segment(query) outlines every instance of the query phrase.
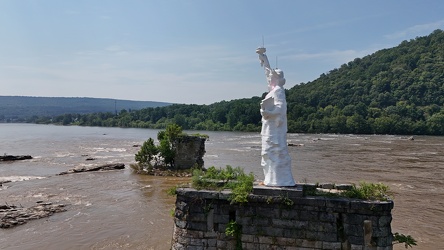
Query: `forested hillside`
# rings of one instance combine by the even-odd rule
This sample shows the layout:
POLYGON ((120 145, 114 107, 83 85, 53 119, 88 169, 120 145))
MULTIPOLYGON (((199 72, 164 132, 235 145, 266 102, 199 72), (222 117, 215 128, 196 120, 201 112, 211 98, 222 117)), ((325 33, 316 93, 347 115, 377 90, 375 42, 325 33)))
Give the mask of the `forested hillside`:
POLYGON ((363 133, 394 134, 444 134, 444 31, 436 30, 432 34, 409 41, 405 41, 395 48, 381 50, 363 58, 358 58, 351 62, 320 76, 317 80, 308 83, 295 86, 289 92, 287 99, 289 106, 289 117, 292 131, 297 132, 363 133))
POLYGON ((84 98, 76 97, 72 98, 60 97, 40 97, 18 96, 0 96, 0 121, 22 121, 30 118, 33 116, 43 116, 50 117, 70 113, 84 114, 98 112, 110 112, 115 113, 115 109, 119 110, 123 109, 128 110, 136 110, 149 107, 157 107, 170 105, 169 103, 145 101, 136 101, 120 100, 100 98, 84 98))
MULTIPOLYGON (((436 30, 431 35, 402 42, 398 47, 378 51, 373 54, 352 61, 319 77, 314 81, 297 85, 287 91, 288 115, 289 132, 328 133, 391 134, 419 134, 444 135, 444 31, 436 30)), ((66 124, 69 120, 73 124, 82 125, 157 128, 163 128, 169 123, 176 123, 185 129, 216 130, 259 131, 261 124, 259 110, 260 97, 220 102, 209 105, 173 105, 165 107, 149 108, 130 112, 123 110, 116 116, 112 113, 102 113, 54 117, 53 122, 66 124)))

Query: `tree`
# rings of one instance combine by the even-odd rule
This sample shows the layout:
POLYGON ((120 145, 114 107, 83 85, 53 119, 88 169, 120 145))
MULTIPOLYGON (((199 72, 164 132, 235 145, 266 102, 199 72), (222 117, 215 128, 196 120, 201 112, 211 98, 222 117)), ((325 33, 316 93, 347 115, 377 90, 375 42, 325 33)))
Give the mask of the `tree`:
POLYGON ((136 152, 135 159, 139 164, 146 165, 151 165, 151 162, 154 158, 159 152, 158 148, 155 146, 154 141, 152 138, 149 138, 148 140, 144 142, 141 148, 137 154, 136 152))

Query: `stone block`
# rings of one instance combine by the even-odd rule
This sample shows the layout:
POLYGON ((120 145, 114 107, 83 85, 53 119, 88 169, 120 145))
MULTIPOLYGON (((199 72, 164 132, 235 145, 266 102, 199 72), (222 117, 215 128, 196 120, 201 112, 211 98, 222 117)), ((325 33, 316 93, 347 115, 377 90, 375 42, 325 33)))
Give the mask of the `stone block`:
POLYGON ((305 221, 318 221, 319 217, 319 212, 307 211, 301 211, 300 214, 300 220, 305 221))
POLYGON ((321 232, 333 233, 337 234, 338 232, 338 227, 336 223, 335 222, 331 223, 325 222, 326 223, 322 223, 322 227, 323 231, 321 232))
POLYGON ((203 237, 207 239, 216 239, 218 237, 218 233, 214 231, 206 231, 208 232, 203 232, 203 237))
POLYGON ((373 237, 387 237, 391 235, 392 235, 391 231, 389 227, 381 227, 377 228, 373 228, 373 237))
POLYGON ((327 232, 336 233, 337 231, 337 227, 335 223, 331 223, 316 221, 309 221, 308 223, 307 230, 311 231, 322 232, 327 232))
POLYGON ((176 204, 176 210, 185 211, 187 210, 187 203, 184 201, 177 201, 176 204))
POLYGON ((205 213, 204 206, 205 208, 205 202, 204 204, 203 200, 199 200, 195 201, 193 202, 195 203, 189 204, 189 212, 192 213, 205 213))
POLYGON ((219 199, 222 200, 229 200, 230 196, 231 196, 232 192, 227 190, 224 190, 220 191, 219 195, 219 199))
POLYGON ((259 247, 259 245, 258 244, 250 243, 242 242, 242 249, 258 249, 259 247))
POLYGON ((320 236, 319 238, 320 233, 316 231, 306 231, 305 235, 305 239, 311 241, 315 241, 320 240, 320 236))
POLYGON ((259 248, 255 249, 258 250, 274 250, 273 246, 271 246, 268 244, 259 244, 259 248))
POLYGON ((283 237, 283 235, 284 229, 280 228, 275 228, 271 226, 269 227, 263 227, 264 232, 265 230, 265 235, 268 235, 274 237, 283 237))
POLYGON ((243 242, 253 243, 255 240, 256 235, 255 237, 255 235, 243 234, 242 233, 241 240, 243 242))
POLYGON ((352 245, 356 245, 363 246, 364 244, 364 239, 363 235, 361 236, 349 236, 347 237, 350 244, 352 245))
POLYGON ((219 193, 218 191, 206 190, 198 190, 198 191, 194 193, 195 197, 196 197, 203 199, 216 200, 219 198, 219 193))
POLYGON ((286 219, 274 219, 273 217, 272 222, 272 226, 278 228, 294 228, 295 225, 298 221, 286 219))
POLYGON ((317 184, 311 183, 304 183, 301 185, 304 192, 309 191, 315 191, 318 186, 317 184))
POLYGON ((186 229, 187 227, 187 222, 182 220, 176 219, 174 220, 176 227, 183 229, 186 229))
POLYGON ((186 250, 185 246, 177 242, 174 242, 171 249, 174 250, 186 250))
POLYGON ((191 238, 190 245, 192 246, 196 246, 194 247, 200 246, 204 246, 205 244, 204 240, 203 239, 199 239, 193 238, 192 240, 191 238))
POLYGON ((317 249, 322 249, 322 242, 320 241, 313 240, 301 239, 297 239, 296 241, 296 245, 302 247, 302 248, 317 249))
POLYGON ((325 242, 333 242, 338 241, 339 235, 337 233, 331 232, 318 232, 318 240, 325 242))
POLYGON ((353 185, 351 184, 336 184, 335 187, 337 190, 351 190, 353 187, 353 185))
POLYGON ((308 225, 308 221, 294 221, 292 229, 301 230, 306 230, 308 225))
POLYGON ((288 246, 293 246, 295 244, 296 240, 292 238, 282 237, 276 237, 275 239, 276 245, 285 247, 288 246))
POLYGON ((217 239, 208 239, 207 242, 208 245, 207 245, 209 248, 212 247, 216 248, 217 244, 217 239))
POLYGON ((262 244, 270 245, 274 243, 272 237, 266 236, 258 236, 257 238, 259 243, 262 244))
POLYGON ((271 218, 256 217, 252 217, 251 220, 252 223, 250 223, 254 226, 270 226, 271 224, 271 218))
POLYGON ((386 227, 390 226, 392 220, 392 216, 388 216, 387 215, 383 216, 380 216, 378 219, 378 226, 381 227, 386 227))
POLYGON ((187 213, 184 213, 182 210, 176 209, 174 215, 174 217, 180 220, 186 220, 187 218, 187 213))
POLYGON ((320 186, 319 187, 323 189, 335 189, 335 184, 333 183, 322 183, 318 185, 320 186))
POLYGON ((309 197, 304 197, 296 199, 294 199, 294 203, 295 205, 299 205, 315 207, 324 207, 326 202, 326 198, 321 196, 307 196, 309 197))
POLYGON ((229 221, 229 215, 227 214, 225 215, 214 215, 213 221, 215 222, 213 223, 228 223, 229 221))
POLYGON ((363 225, 363 223, 364 221, 369 219, 369 216, 357 214, 343 214, 343 222, 344 224, 357 225, 363 225))
POLYGON ((227 242, 224 240, 217 240, 216 248, 217 247, 219 249, 227 249, 227 242))
POLYGON ((352 244, 350 246, 350 250, 364 250, 364 247, 362 245, 358 245, 352 244))
POLYGON ((177 242, 183 245, 188 245, 190 244, 191 238, 187 237, 179 237, 174 241, 177 242))
POLYGON ((254 226, 247 226, 242 228, 242 233, 244 234, 255 235, 262 234, 265 232, 262 229, 254 226))
POLYGON ((355 200, 351 200, 350 202, 350 206, 351 212, 354 212, 364 214, 374 214, 378 212, 384 211, 386 212, 390 211, 393 207, 393 201, 369 201, 355 200))
POLYGON ((290 187, 279 187, 259 186, 254 186, 253 189, 253 194, 256 195, 267 196, 271 196, 286 197, 291 199, 293 198, 302 197, 303 193, 302 187, 298 186, 290 187))
POLYGON ((327 222, 336 223, 337 220, 339 216, 337 213, 326 212, 323 212, 319 213, 319 220, 322 222, 327 222))
POLYGON ((292 229, 288 229, 290 230, 284 230, 283 233, 283 237, 285 238, 302 239, 306 237, 306 230, 302 229, 303 230, 292 229))
POLYGON ((192 230, 187 230, 187 235, 192 238, 203 238, 204 236, 204 232, 200 231, 192 230))
POLYGON ((344 231, 346 235, 351 236, 361 236, 363 237, 364 232, 363 228, 363 224, 359 225, 353 224, 343 224, 344 228, 344 231))
POLYGON ((173 236, 174 237, 183 237, 188 236, 188 231, 187 229, 183 229, 176 227, 174 227, 173 236))
POLYGON ((322 249, 327 250, 341 250, 342 248, 342 243, 340 242, 325 242, 325 240, 322 244, 322 249))
POLYGON ((258 204, 251 204, 249 203, 248 205, 242 206, 237 210, 239 217, 246 217, 255 216, 256 214, 256 207, 261 206, 258 204))
POLYGON ((216 224, 216 226, 214 228, 215 231, 220 233, 224 233, 226 229, 227 224, 225 223, 219 223, 221 224, 216 224))
POLYGON ((333 210, 338 210, 345 211, 349 209, 350 207, 350 200, 347 198, 338 197, 336 198, 332 198, 326 199, 326 207, 331 208, 333 208, 333 210))
POLYGON ((188 221, 195 222, 202 222, 207 221, 207 215, 204 214, 206 213, 190 213, 188 216, 188 221))
POLYGON ((377 238, 376 242, 377 246, 384 247, 391 246, 392 244, 393 239, 392 235, 385 237, 381 237, 377 238))
POLYGON ((241 224, 241 225, 250 226, 254 225, 253 220, 253 218, 251 217, 246 217, 238 216, 241 217, 237 219, 237 222, 241 224))
POLYGON ((286 219, 290 219, 295 220, 299 219, 299 217, 300 211, 295 209, 282 209, 281 212, 281 217, 279 218, 286 219))
POLYGON ((215 208, 215 214, 226 215, 227 215, 231 212, 230 211, 236 210, 236 207, 232 206, 228 203, 226 204, 222 204, 216 207, 215 208))
POLYGON ((205 222, 189 222, 187 228, 192 230, 207 231, 207 223, 205 222))
POLYGON ((281 212, 279 208, 274 206, 266 207, 262 206, 256 208, 256 216, 259 217, 269 218, 274 217, 274 218, 279 217, 280 217, 280 212, 281 212))

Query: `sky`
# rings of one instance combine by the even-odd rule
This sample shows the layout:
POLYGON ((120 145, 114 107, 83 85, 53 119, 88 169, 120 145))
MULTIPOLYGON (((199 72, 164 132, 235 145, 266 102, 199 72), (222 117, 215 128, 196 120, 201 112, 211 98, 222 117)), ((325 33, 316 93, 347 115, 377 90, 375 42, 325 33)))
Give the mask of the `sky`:
POLYGON ((377 0, 369 1, 359 0, 311 1, 287 0, 158 0, 108 0, 104 1, 82 0, 0 0, 0 96, 83 97, 193 104, 207 104, 262 95, 267 89, 267 82, 255 51, 257 47, 265 45, 271 67, 278 67, 284 71, 287 89, 299 84, 316 80, 320 75, 351 61, 373 53, 381 49, 395 47, 403 41, 427 35, 437 29, 444 29, 444 0, 377 0))

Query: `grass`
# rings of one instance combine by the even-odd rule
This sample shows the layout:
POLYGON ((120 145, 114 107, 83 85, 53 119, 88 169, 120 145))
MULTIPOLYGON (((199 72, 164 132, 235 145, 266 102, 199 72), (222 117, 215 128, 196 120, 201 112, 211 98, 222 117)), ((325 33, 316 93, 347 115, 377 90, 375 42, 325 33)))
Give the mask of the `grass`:
POLYGON ((359 199, 366 200, 373 200, 386 201, 390 199, 391 198, 390 194, 391 194, 388 186, 384 184, 380 183, 370 183, 362 181, 358 187, 354 183, 352 188, 341 193, 339 193, 346 197, 359 199))
POLYGON ((333 193, 333 192, 324 191, 316 189, 306 191, 306 195, 316 196, 335 197, 343 197, 359 199, 364 200, 370 200, 377 201, 375 200, 383 201, 387 201, 391 199, 391 193, 389 188, 387 185, 380 183, 371 183, 363 181, 357 186, 356 184, 352 184, 352 186, 350 189, 338 192, 333 193))
POLYGON ((196 189, 221 190, 228 189, 232 191, 230 198, 231 203, 241 203, 248 202, 248 195, 252 192, 253 188, 254 176, 252 173, 246 175, 241 167, 234 168, 228 165, 227 165, 225 169, 218 169, 213 166, 205 171, 201 169, 195 169, 193 172, 192 183, 192 187, 196 189))

